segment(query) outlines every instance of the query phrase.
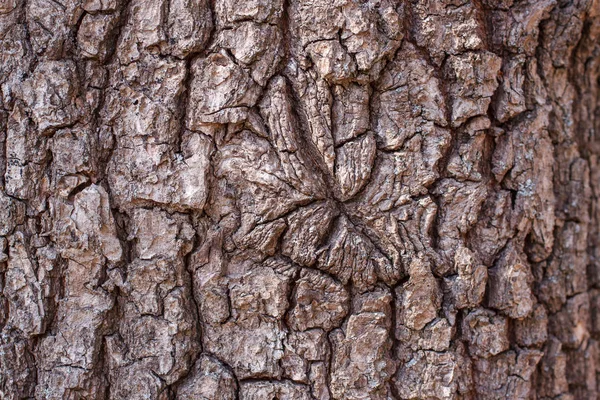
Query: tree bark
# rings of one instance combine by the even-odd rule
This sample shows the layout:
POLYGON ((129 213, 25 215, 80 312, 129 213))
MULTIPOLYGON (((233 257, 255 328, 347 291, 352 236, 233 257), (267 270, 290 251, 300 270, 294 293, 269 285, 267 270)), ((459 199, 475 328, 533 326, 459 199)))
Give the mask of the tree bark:
POLYGON ((598 399, 600 366, 600 40, 600 1, 585 0, 3 0, 0 13, 0 399, 358 399, 598 399))

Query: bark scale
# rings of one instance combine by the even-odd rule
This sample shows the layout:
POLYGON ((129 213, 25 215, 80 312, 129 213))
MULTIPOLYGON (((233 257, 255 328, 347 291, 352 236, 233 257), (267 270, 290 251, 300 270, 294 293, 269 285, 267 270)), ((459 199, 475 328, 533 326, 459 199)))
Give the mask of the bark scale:
POLYGON ((600 380, 600 101, 600 2, 592 0, 4 0, 0 10, 0 399, 522 399, 597 399, 600 380))

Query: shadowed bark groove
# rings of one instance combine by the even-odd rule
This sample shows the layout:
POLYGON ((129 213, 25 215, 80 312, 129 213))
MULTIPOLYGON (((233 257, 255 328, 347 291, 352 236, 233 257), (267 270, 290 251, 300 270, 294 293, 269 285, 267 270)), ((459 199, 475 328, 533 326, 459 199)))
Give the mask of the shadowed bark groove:
POLYGON ((597 399, 600 388, 600 37, 600 2, 593 0, 5 0, 0 8, 0 399, 215 399, 382 400, 397 399, 597 399))

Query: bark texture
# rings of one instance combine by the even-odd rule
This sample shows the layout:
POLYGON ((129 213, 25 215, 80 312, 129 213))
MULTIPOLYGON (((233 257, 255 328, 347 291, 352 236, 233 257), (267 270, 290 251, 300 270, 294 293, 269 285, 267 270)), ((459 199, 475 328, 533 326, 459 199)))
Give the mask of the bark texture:
POLYGON ((600 389, 600 1, 590 0, 2 0, 0 11, 0 399, 217 399, 224 400, 557 399, 597 399, 600 389))

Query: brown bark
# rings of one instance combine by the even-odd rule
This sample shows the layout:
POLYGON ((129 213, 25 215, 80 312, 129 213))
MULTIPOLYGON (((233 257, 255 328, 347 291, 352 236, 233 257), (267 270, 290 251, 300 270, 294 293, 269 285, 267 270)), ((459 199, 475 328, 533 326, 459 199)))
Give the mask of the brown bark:
POLYGON ((3 0, 0 9, 0 399, 501 399, 597 399, 600 385, 600 97, 600 2, 591 0, 3 0))

